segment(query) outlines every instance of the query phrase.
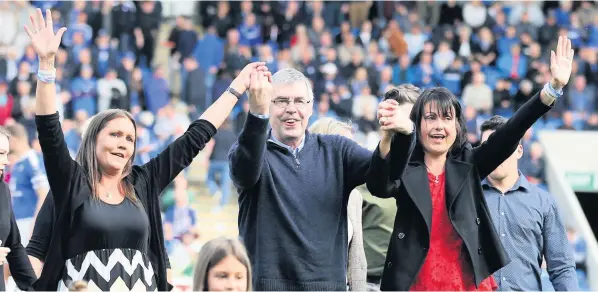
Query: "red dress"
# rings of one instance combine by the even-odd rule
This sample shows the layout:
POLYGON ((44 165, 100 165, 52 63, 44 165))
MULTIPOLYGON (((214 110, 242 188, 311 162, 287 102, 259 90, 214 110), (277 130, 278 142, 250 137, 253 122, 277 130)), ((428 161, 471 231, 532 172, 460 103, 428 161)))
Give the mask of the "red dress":
POLYGON ((473 274, 468 256, 464 251, 462 239, 453 227, 448 215, 445 192, 445 173, 440 174, 437 181, 434 175, 428 173, 429 184, 432 200, 432 221, 429 250, 427 256, 414 284, 410 287, 412 291, 495 291, 498 287, 493 277, 491 276, 480 283, 479 289, 476 289, 473 274))

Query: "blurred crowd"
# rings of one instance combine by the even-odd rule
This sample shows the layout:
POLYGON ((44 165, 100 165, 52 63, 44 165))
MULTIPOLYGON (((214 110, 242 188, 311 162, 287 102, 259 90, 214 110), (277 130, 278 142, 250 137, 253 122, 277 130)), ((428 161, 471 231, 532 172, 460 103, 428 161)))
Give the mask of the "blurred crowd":
MULTIPOLYGON (((550 50, 556 48, 557 35, 567 35, 576 50, 572 81, 553 110, 527 133, 523 140, 524 156, 520 161, 520 168, 532 183, 544 184, 544 167, 542 148, 536 140, 537 131, 548 129, 598 130, 598 6, 592 1, 539 2, 535 1, 500 2, 496 1, 339 2, 255 1, 228 2, 206 1, 182 4, 193 8, 171 18, 164 18, 163 9, 171 2, 131 1, 6 1, 0 3, 0 17, 3 27, 0 36, 0 125, 19 123, 27 129, 30 147, 37 149, 34 115, 36 76, 38 60, 23 28, 34 8, 51 8, 55 27, 68 27, 56 60, 59 105, 66 139, 73 156, 77 152, 86 120, 99 111, 116 107, 130 110, 138 120, 137 163, 145 163, 185 130, 228 86, 239 70, 253 60, 265 61, 272 72, 289 67, 297 68, 312 80, 315 95, 313 120, 328 116, 351 121, 358 141, 372 150, 379 140, 376 110, 383 93, 396 84, 411 83, 423 89, 438 86, 447 87, 460 98, 465 110, 470 142, 477 142, 479 125, 492 114, 509 116, 548 81, 550 50), (167 58, 159 58, 155 52, 165 47, 170 50, 167 58)), ((165 229, 169 252, 181 259, 189 252, 197 251, 196 212, 189 203, 193 198, 183 173, 163 197, 165 229)), ((207 186, 209 192, 221 198, 214 211, 219 211, 229 202, 232 187, 228 173, 227 153, 243 124, 248 111, 248 103, 243 99, 208 147, 207 186)), ((178 271, 190 275, 192 265, 190 261, 178 271)))

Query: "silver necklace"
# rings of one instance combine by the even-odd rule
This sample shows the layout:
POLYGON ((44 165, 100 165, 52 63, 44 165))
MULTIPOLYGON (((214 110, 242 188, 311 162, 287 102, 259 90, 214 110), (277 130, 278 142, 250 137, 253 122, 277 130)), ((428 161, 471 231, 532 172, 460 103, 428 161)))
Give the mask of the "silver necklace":
POLYGON ((105 196, 107 196, 105 197, 110 199, 112 197, 112 193, 111 192, 107 192, 105 196))
MULTIPOLYGON (((439 183, 439 175, 435 175, 426 164, 427 171, 434 176, 434 183, 437 184, 439 183)), ((443 165, 443 169, 444 171, 444 167, 443 165)))

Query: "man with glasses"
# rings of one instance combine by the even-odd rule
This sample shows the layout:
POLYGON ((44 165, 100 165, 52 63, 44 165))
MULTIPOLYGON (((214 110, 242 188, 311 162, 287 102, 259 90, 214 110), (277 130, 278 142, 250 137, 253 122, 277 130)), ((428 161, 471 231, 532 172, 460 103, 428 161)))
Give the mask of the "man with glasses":
MULTIPOLYGON (((313 91, 309 80, 300 72, 294 69, 283 69, 272 76, 272 80, 255 72, 249 85, 249 112, 243 129, 229 153, 231 176, 239 194, 239 232, 246 246, 252 263, 254 287, 255 291, 295 291, 299 290, 326 291, 347 289, 346 269, 348 244, 347 205, 350 192, 358 185, 364 184, 372 153, 351 140, 339 135, 316 135, 306 131, 309 119, 313 112, 313 91)), ((396 131, 410 133, 414 126, 408 117, 404 123, 396 126, 396 131)), ((413 134, 399 135, 412 140, 413 134)), ((410 152, 405 148, 405 156, 410 152)))

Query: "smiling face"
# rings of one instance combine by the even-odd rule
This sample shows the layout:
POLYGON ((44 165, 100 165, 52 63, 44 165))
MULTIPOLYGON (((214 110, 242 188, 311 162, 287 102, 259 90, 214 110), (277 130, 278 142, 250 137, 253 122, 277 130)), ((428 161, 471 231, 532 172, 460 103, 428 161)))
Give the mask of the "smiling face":
POLYGON ((298 81, 290 84, 275 84, 273 88, 274 90, 274 96, 272 104, 270 107, 270 123, 272 127, 273 134, 279 141, 295 148, 302 140, 308 125, 309 119, 313 112, 313 102, 311 97, 308 93, 308 89, 304 81, 298 81))
POLYGON ((105 173, 121 173, 134 154, 136 135, 135 125, 126 117, 118 117, 106 123, 105 127, 100 131, 97 137, 96 146, 95 150, 99 166, 105 173))
POLYGON ((450 150, 456 139, 457 129, 456 125, 455 112, 454 107, 449 110, 444 110, 435 103, 437 102, 430 102, 425 105, 420 127, 420 139, 425 151, 434 155, 445 155, 450 150))

